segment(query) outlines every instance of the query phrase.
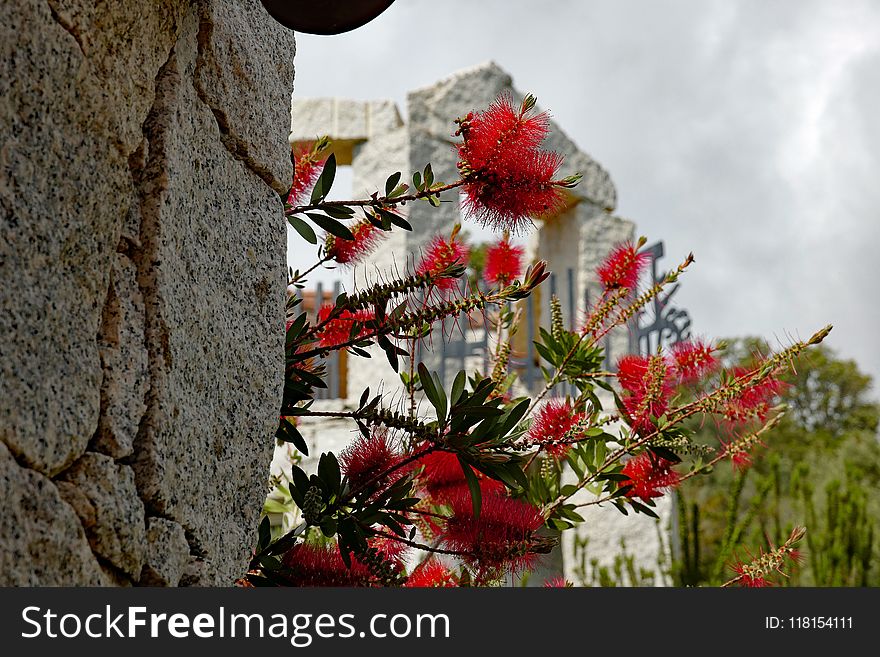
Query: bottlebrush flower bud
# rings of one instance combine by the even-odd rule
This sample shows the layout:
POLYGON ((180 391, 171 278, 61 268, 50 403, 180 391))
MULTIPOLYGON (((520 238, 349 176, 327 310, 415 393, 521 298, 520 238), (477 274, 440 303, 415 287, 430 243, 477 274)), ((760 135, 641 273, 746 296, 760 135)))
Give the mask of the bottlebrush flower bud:
POLYGON ((522 274, 524 249, 520 246, 511 245, 507 236, 500 242, 489 247, 486 252, 486 257, 483 277, 485 281, 491 285, 507 286, 522 274))
POLYGON ((406 587, 421 588, 432 588, 455 587, 458 585, 455 575, 444 565, 438 560, 434 558, 430 558, 417 566, 409 577, 405 585, 406 587))
POLYGON ((462 490, 448 500, 454 514, 447 521, 441 541, 447 548, 469 554, 463 561, 490 568, 502 568, 518 571, 529 567, 536 557, 531 549, 532 534, 543 525, 543 518, 538 510, 529 504, 519 500, 493 495, 483 496, 479 518, 475 518, 471 498, 466 490, 462 490))
POLYGON ((645 268, 650 261, 650 254, 646 252, 639 253, 636 246, 628 241, 617 246, 611 251, 597 270, 598 278, 606 290, 623 287, 632 291, 636 289, 640 277, 645 268))
POLYGON ((556 458, 561 459, 570 451, 571 445, 562 442, 570 431, 586 416, 582 413, 575 413, 570 404, 560 400, 550 400, 544 404, 536 414, 528 433, 528 438, 532 445, 546 445, 545 449, 556 458))
POLYGON ((681 342, 674 344, 671 349, 671 357, 674 364, 674 370, 678 375, 681 383, 693 383, 714 370, 718 366, 718 361, 714 354, 715 348, 698 339, 681 342))
MULTIPOLYGON (((458 241, 452 236, 448 240, 438 235, 433 238, 426 249, 416 269, 416 274, 425 274, 438 275, 455 263, 466 265, 469 257, 469 251, 468 246, 458 241)), ((457 283, 457 279, 450 277, 435 280, 434 284, 440 289, 446 291, 453 289, 457 283)))
POLYGON ((389 483, 387 475, 378 480, 376 478, 391 469, 400 461, 401 457, 391 447, 387 431, 380 429, 375 429, 369 439, 362 435, 340 454, 340 464, 342 472, 349 478, 350 484, 353 489, 358 489, 373 481, 377 493, 389 483))
POLYGON ((347 240, 328 234, 325 241, 325 252, 329 258, 342 265, 353 265, 360 262, 371 253, 386 234, 364 218, 350 227, 354 240, 347 240))
POLYGON ((296 146, 293 152, 294 170, 292 184, 285 202, 293 207, 303 201, 316 182, 326 160, 321 158, 320 153, 330 144, 325 138, 313 144, 301 144, 296 146))
POLYGON ((558 211, 564 204, 561 188, 576 185, 578 180, 571 176, 561 181, 554 180, 564 158, 557 153, 539 149, 549 129, 549 118, 545 111, 534 115, 534 97, 529 95, 517 110, 509 95, 501 95, 486 111, 470 114, 457 122, 464 142, 458 146, 459 161, 458 168, 467 181, 463 187, 466 196, 465 209, 485 225, 516 232, 536 218, 558 211))
MULTIPOLYGON (((351 339, 352 327, 354 323, 361 325, 361 329, 357 333, 363 336, 368 330, 362 325, 374 319, 373 311, 362 310, 355 312, 344 310, 339 315, 328 321, 319 331, 317 335, 319 346, 326 348, 331 348, 345 343, 351 339)), ((318 314, 318 324, 323 323, 327 320, 334 308, 332 304, 324 304, 318 314)))
POLYGON ((680 478, 677 472, 672 470, 673 462, 648 452, 642 452, 628 461, 623 468, 621 473, 630 479, 621 483, 622 486, 631 485, 632 487, 625 495, 630 498, 638 497, 645 501, 662 496, 668 490, 677 486, 680 478))

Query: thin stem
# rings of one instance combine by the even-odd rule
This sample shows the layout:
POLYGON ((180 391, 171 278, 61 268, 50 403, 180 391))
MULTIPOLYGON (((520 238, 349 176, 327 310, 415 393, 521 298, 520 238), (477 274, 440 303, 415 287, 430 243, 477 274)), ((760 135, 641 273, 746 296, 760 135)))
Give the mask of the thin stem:
POLYGON ((301 280, 305 279, 306 276, 313 271, 323 264, 332 260, 332 258, 328 256, 325 256, 308 269, 302 273, 296 272, 296 274, 293 278, 289 280, 288 285, 291 285, 301 280))
POLYGON ((438 554, 443 554, 452 556, 467 557, 474 556, 469 552, 450 550, 434 547, 406 539, 391 533, 377 530, 373 530, 375 534, 404 544, 414 548, 438 554))
POLYGON ((285 212, 286 216, 329 207, 349 206, 354 207, 388 207, 437 195, 441 193, 461 186, 466 183, 468 179, 460 179, 456 182, 423 190, 414 194, 394 197, 385 196, 376 198, 353 200, 325 200, 318 203, 294 207, 285 212))

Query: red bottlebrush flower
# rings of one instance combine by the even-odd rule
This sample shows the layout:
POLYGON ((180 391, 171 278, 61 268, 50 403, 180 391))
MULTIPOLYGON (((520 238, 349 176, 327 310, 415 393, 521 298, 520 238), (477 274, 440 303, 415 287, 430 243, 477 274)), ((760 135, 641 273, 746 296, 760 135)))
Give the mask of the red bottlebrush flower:
POLYGON ((560 441, 564 439, 567 433, 586 416, 582 413, 575 413, 570 404, 559 400, 548 400, 537 413, 528 432, 528 438, 533 445, 546 445, 545 449, 556 458, 560 459, 564 458, 571 448, 571 444, 552 444, 552 441, 560 441))
POLYGON ((474 517, 472 500, 467 490, 460 490, 448 500, 454 514, 447 520, 441 541, 448 549, 468 553, 462 559, 468 563, 475 563, 490 569, 506 568, 515 571, 530 567, 534 563, 535 554, 530 551, 532 534, 542 526, 545 521, 538 509, 522 501, 494 495, 483 496, 479 518, 474 517))
POLYGON ((554 181, 562 162, 562 155, 538 149, 549 129, 549 119, 546 113, 530 114, 534 104, 534 97, 528 97, 519 110, 515 109, 510 95, 502 95, 485 112, 473 113, 458 121, 463 143, 458 146, 459 169, 467 181, 463 187, 466 196, 465 209, 487 225, 516 231, 531 220, 559 209, 564 205, 561 188, 572 185, 569 181, 554 181))
POLYGON ((491 246, 487 250, 483 277, 485 281, 491 285, 496 284, 506 286, 522 274, 524 249, 520 246, 511 245, 509 239, 505 238, 500 242, 491 246))
POLYGON ((715 349, 710 345, 700 340, 689 340, 677 343, 671 348, 671 356, 674 363, 674 369, 678 374, 681 383, 692 383, 713 371, 718 364, 718 360, 714 355, 715 349))
MULTIPOLYGON (((416 465, 425 466, 418 479, 429 496, 438 503, 447 503, 451 497, 457 496, 462 490, 466 492, 469 500, 470 494, 465 477, 457 456, 451 452, 439 451, 433 451, 423 456, 416 461, 416 465)), ((480 483, 481 491, 484 496, 491 495, 502 495, 506 490, 503 483, 477 473, 480 483)))
POLYGON ((644 380, 648 370, 649 358, 637 355, 628 355, 623 357, 618 361, 617 372, 618 381, 623 389, 629 392, 634 393, 642 391, 644 386, 644 380))
POLYGON ((623 397, 623 404, 630 418, 631 429, 637 433, 645 433, 653 427, 651 418, 663 415, 667 411, 669 398, 674 390, 668 374, 670 367, 664 358, 660 356, 643 357, 630 355, 623 358, 618 362, 618 381, 628 394, 623 397))
POLYGON ((282 560, 289 570, 285 575, 291 586, 306 587, 329 586, 370 586, 373 579, 368 569, 362 564, 353 559, 351 569, 347 567, 336 547, 323 547, 305 543, 299 543, 285 553, 282 560))
POLYGON ((312 144, 301 144, 296 146, 293 152, 294 170, 292 185, 287 198, 286 203, 291 206, 298 205, 312 188, 317 180, 326 160, 320 159, 312 144))
POLYGON ((648 452, 644 452, 631 459, 623 466, 622 473, 630 480, 620 483, 624 486, 629 485, 633 486, 625 495, 631 498, 638 497, 645 501, 663 496, 667 490, 676 487, 679 482, 679 474, 672 469, 673 462, 648 452))
MULTIPOLYGON (((448 240, 438 235, 433 238, 426 249, 416 269, 416 273, 420 275, 427 274, 437 275, 455 263, 466 265, 469 257, 469 249, 466 245, 456 240, 454 235, 448 240)), ((444 277, 433 282, 440 290, 451 290, 456 286, 458 278, 444 277)))
MULTIPOLYGON (((754 419, 761 421, 765 420, 775 397, 781 393, 785 384, 772 374, 759 382, 748 385, 733 399, 727 402, 722 414, 729 423, 742 424, 754 419)), ((733 369, 732 375, 735 379, 748 374, 751 370, 742 367, 733 369)))
POLYGON ((612 250, 597 270, 598 278, 606 290, 615 288, 624 287, 632 291, 636 289, 641 274, 646 266, 650 261, 650 254, 646 252, 638 253, 635 245, 630 242, 626 242, 619 245, 612 250))
POLYGON ((550 579, 545 580, 543 587, 546 588, 573 588, 573 585, 561 576, 557 576, 550 579))
MULTIPOLYGON (((401 457, 390 447, 387 431, 375 430, 369 439, 362 435, 340 454, 340 464, 343 474, 347 475, 352 489, 357 489, 372 481, 379 475, 387 471, 400 461, 401 457)), ((387 476, 374 482, 378 492, 389 481, 387 476)))
POLYGON ((742 587, 757 588, 769 587, 772 586, 772 582, 760 575, 749 574, 745 569, 744 564, 736 564, 732 567, 739 577, 737 584, 742 587))
POLYGON ((429 558, 417 566, 409 577, 405 585, 406 587, 421 588, 440 588, 455 587, 459 584, 454 574, 438 560, 433 558, 429 558))
POLYGON ((338 263, 345 265, 352 265, 362 261, 368 255, 372 252, 384 236, 384 232, 365 219, 351 225, 350 230, 355 239, 353 241, 344 239, 328 234, 325 241, 325 250, 328 257, 338 263))
MULTIPOLYGON (((361 310, 354 313, 345 310, 338 316, 326 323, 320 330, 318 334, 318 344, 322 347, 331 348, 344 343, 351 339, 352 324, 356 322, 362 326, 358 335, 363 335, 369 331, 362 327, 367 322, 374 319, 374 315, 371 311, 361 310)), ((326 303, 318 312, 318 323, 324 323, 327 319, 335 306, 326 303)))

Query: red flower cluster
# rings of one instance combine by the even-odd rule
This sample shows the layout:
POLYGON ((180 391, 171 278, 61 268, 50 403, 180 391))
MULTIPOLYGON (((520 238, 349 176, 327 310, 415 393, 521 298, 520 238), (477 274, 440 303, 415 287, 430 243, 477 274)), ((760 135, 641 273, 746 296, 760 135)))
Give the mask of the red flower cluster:
POLYGON ((558 576, 544 581, 543 588, 572 588, 573 586, 570 582, 566 581, 563 576, 558 576))
POLYGON ((294 170, 291 188, 286 201, 288 205, 298 205, 312 188, 319 177, 325 161, 319 158, 312 148, 312 144, 300 144, 293 150, 294 170))
POLYGON ((667 490, 679 485, 679 474, 672 469, 673 462, 648 452, 644 452, 627 461, 622 470, 622 474, 628 477, 629 481, 622 482, 622 486, 631 485, 632 487, 625 495, 630 498, 638 497, 645 501, 662 496, 667 490))
MULTIPOLYGON (((727 421, 734 424, 744 424, 753 419, 765 422, 773 400, 783 391, 784 383, 771 374, 771 375, 756 383, 749 385, 738 395, 727 403, 722 413, 727 421)), ((739 367, 732 370, 732 377, 737 378, 742 377, 752 371, 747 368, 739 367)))
POLYGON ((441 541, 448 549, 468 553, 462 560, 489 569, 508 568, 516 572, 529 567, 534 563, 535 554, 529 550, 532 534, 543 525, 544 519, 536 508, 522 501, 496 495, 483 496, 479 519, 474 516, 472 500, 468 490, 461 490, 450 496, 449 503, 453 512, 447 523, 441 541))
POLYGON ((659 417, 666 412, 673 387, 669 374, 670 366, 662 356, 644 356, 628 355, 618 361, 618 382, 627 393, 622 400, 631 420, 631 427, 635 433, 645 433, 653 428, 651 417, 659 417))
MULTIPOLYGON (((575 413, 569 403, 559 400, 550 400, 543 405, 536 415, 528 432, 529 441, 534 445, 543 444, 553 441, 561 441, 572 428, 586 416, 582 413, 575 413)), ((545 450, 558 459, 564 458, 571 448, 571 444, 548 444, 545 450)))
MULTIPOLYGON (((457 262, 466 266, 469 255, 469 249, 466 245, 456 240, 454 235, 448 240, 438 235, 433 238, 426 249, 423 256, 416 269, 418 275, 429 274, 436 275, 457 262)), ((442 278, 435 281, 435 285, 442 290, 452 290, 457 284, 457 278, 442 278)))
POLYGON ((352 558, 350 570, 343 561, 338 549, 328 546, 323 547, 306 543, 299 543, 285 553, 282 561, 289 570, 286 576, 291 586, 306 587, 331 586, 359 587, 371 585, 372 577, 366 566, 352 558))
POLYGON ((438 560, 434 558, 430 558, 417 566, 409 577, 405 585, 406 587, 421 588, 438 588, 455 587, 459 584, 454 574, 438 560))
POLYGON ((704 376, 712 372, 718 366, 718 361, 714 354, 715 348, 699 340, 688 340, 674 344, 671 350, 671 356, 675 369, 678 374, 680 383, 694 383, 704 376))
POLYGON ((772 582, 760 575, 751 575, 746 572, 744 564, 735 564, 732 568, 736 574, 740 577, 737 583, 742 587, 755 588, 772 587, 772 582))
MULTIPOLYGON (((387 471, 400 462, 401 458, 391 447, 387 432, 382 430, 375 430, 369 439, 362 435, 340 454, 340 464, 343 474, 347 475, 352 488, 356 489, 374 480, 379 475, 387 471)), ((377 492, 384 488, 384 484, 389 482, 376 480, 377 492)))
POLYGON ((521 275, 523 266, 523 259, 524 251, 523 247, 511 245, 506 236, 501 242, 494 244, 487 249, 484 272, 484 280, 491 285, 497 284, 504 286, 508 285, 521 275))
POLYGON ((624 287, 632 291, 636 289, 640 277, 645 268, 650 261, 650 254, 645 252, 639 253, 634 245, 630 241, 619 245, 611 251, 597 270, 598 278, 606 290, 624 287))
POLYGON ((465 209, 485 224, 515 232, 535 218, 557 211, 565 204, 560 189, 572 185, 571 181, 554 181, 562 162, 562 155, 539 148, 549 129, 549 119, 546 113, 531 114, 535 99, 529 95, 519 109, 515 109, 510 95, 502 95, 484 112, 470 113, 458 122, 463 141, 458 147, 459 169, 466 182, 463 188, 466 195, 465 209))
MULTIPOLYGON (((470 499, 469 490, 465 476, 457 456, 453 453, 442 451, 433 451, 421 457, 415 462, 417 466, 424 466, 424 470, 419 476, 419 480, 426 493, 437 503, 448 503, 451 498, 458 496, 463 490, 470 499)), ((499 495, 504 493, 505 488, 503 483, 486 477, 478 473, 482 495, 499 495)))
POLYGON ((349 228, 355 240, 347 240, 328 234, 325 241, 325 250, 328 257, 339 264, 352 265, 361 261, 372 252, 384 236, 384 232, 380 230, 367 220, 363 219, 349 228))
MULTIPOLYGON (((357 335, 363 335, 369 331, 363 327, 365 323, 374 319, 374 315, 371 311, 361 310, 354 313, 345 309, 339 316, 334 318, 321 328, 318 336, 318 343, 321 347, 330 348, 340 345, 350 340, 353 324, 358 323, 361 327, 357 335)), ((326 304, 320 308, 318 315, 318 324, 323 323, 327 319, 335 306, 326 304)))

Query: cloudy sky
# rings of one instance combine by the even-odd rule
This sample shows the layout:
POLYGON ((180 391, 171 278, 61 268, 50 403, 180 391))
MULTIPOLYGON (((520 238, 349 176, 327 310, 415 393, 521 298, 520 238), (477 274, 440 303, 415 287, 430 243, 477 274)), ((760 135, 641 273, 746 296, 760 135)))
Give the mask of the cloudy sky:
POLYGON ((510 73, 518 90, 533 92, 577 144, 609 170, 618 189, 618 215, 634 220, 639 234, 665 241, 669 266, 693 250, 697 261, 684 280, 676 302, 690 310, 696 332, 709 337, 760 334, 777 343, 808 335, 829 322, 836 326, 828 343, 876 377, 880 377, 880 257, 880 3, 873 0, 814 1, 714 0, 479 0, 400 0, 368 26, 332 38, 298 34, 296 96, 338 96, 359 99, 392 98, 404 109, 406 92, 490 59, 510 73))

